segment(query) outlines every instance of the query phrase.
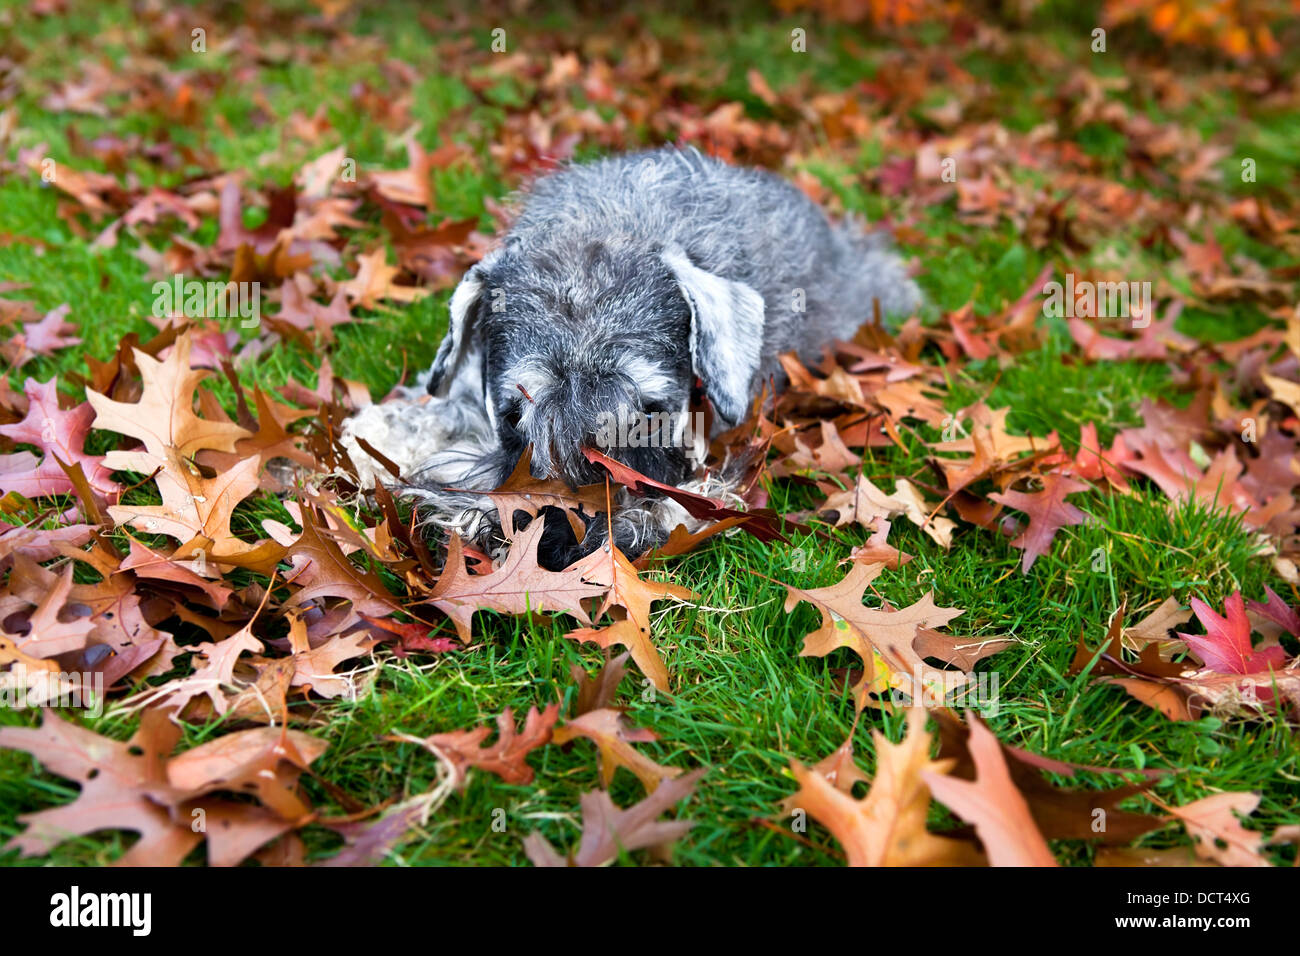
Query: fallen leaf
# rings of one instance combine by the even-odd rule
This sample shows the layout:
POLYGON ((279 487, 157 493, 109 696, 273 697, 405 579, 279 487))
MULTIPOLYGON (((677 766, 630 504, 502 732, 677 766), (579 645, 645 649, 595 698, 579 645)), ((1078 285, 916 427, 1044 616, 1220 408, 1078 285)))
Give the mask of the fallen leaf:
POLYGON ((603 866, 617 859, 620 852, 630 852, 647 847, 669 844, 681 838, 694 824, 689 821, 658 822, 658 817, 693 792, 696 783, 706 771, 702 768, 663 783, 641 801, 625 810, 617 807, 605 791, 585 793, 581 799, 583 826, 582 837, 576 852, 567 857, 561 856, 545 838, 535 831, 524 840, 524 848, 529 858, 536 866, 557 867, 569 866, 588 867, 603 866))
POLYGON ((543 529, 543 521, 535 520, 511 542, 509 551, 501 566, 486 574, 470 575, 464 563, 462 545, 458 536, 453 535, 442 575, 430 595, 428 603, 442 611, 451 619, 463 644, 470 643, 473 614, 480 609, 516 615, 545 611, 560 611, 570 614, 586 625, 591 621, 582 605, 584 600, 606 594, 609 585, 587 581, 582 564, 576 564, 561 572, 546 571, 537 564, 537 550, 543 529))
POLYGON ((867 796, 860 800, 852 798, 850 791, 854 777, 864 779, 854 766, 847 787, 831 782, 823 773, 792 762, 792 771, 801 788, 786 804, 807 813, 822 823, 845 849, 849 866, 957 866, 980 865, 983 857, 971 844, 930 833, 925 826, 931 799, 926 777, 944 773, 953 762, 930 760, 931 735, 925 731, 926 713, 921 707, 909 711, 905 738, 895 745, 877 730, 872 735, 877 755, 877 772, 867 796))
POLYGON ((641 578, 636 569, 618 549, 612 547, 608 552, 598 549, 576 563, 568 571, 579 571, 583 581, 606 589, 604 600, 596 614, 597 619, 614 608, 621 609, 622 615, 609 626, 597 629, 589 627, 572 631, 567 636, 580 642, 593 641, 603 648, 618 645, 627 647, 633 660, 659 690, 669 691, 669 678, 666 666, 651 639, 651 606, 653 602, 668 599, 691 601, 696 595, 685 587, 641 578))
POLYGON ((1024 550, 1021 566, 1022 573, 1027 573, 1037 558, 1049 552, 1056 533, 1063 527, 1082 524, 1089 520, 1089 516, 1064 500, 1068 495, 1088 490, 1087 485, 1055 473, 1043 477, 1043 487, 1039 492, 1025 493, 1012 490, 1000 493, 991 493, 988 497, 992 500, 1024 512, 1029 516, 1029 527, 1011 542, 1012 546, 1024 550))
POLYGON ((993 866, 1035 866, 1056 867, 1057 863, 1036 825, 1024 798, 1014 786, 997 738, 971 713, 968 717, 970 729, 969 749, 977 771, 975 781, 964 781, 930 770, 922 771, 921 776, 936 798, 974 826, 993 866))
POLYGON ((1237 816, 1249 817, 1260 803, 1260 796, 1252 793, 1221 793, 1178 807, 1169 807, 1169 812, 1183 823, 1193 842, 1196 854, 1200 859, 1212 861, 1225 866, 1239 866, 1258 867, 1272 865, 1259 853, 1265 837, 1262 833, 1245 830, 1237 816))
POLYGON ((936 607, 932 591, 910 607, 895 610, 885 607, 876 610, 862 605, 865 590, 883 570, 883 565, 854 565, 839 583, 825 588, 803 589, 787 585, 786 613, 791 612, 802 600, 813 604, 821 613, 822 625, 805 637, 800 656, 824 657, 841 646, 851 649, 863 662, 863 676, 853 689, 859 711, 873 702, 872 697, 882 697, 895 691, 942 700, 968 683, 971 675, 957 671, 944 671, 925 663, 915 648, 919 628, 941 627, 962 613, 959 609, 936 607), (919 680, 923 688, 913 686, 919 680))
POLYGON ((599 752, 602 787, 609 789, 618 767, 623 767, 632 772, 641 782, 648 793, 652 793, 664 779, 670 779, 682 773, 681 768, 665 766, 657 763, 635 749, 634 743, 657 741, 658 737, 650 730, 629 727, 623 714, 616 710, 604 708, 588 712, 568 721, 554 732, 554 743, 566 744, 580 737, 585 737, 595 743, 599 752))
POLYGON ((482 744, 492 733, 490 726, 432 735, 421 741, 426 748, 440 755, 452 765, 456 786, 464 788, 467 770, 473 767, 493 773, 508 783, 527 784, 533 780, 534 772, 525 759, 529 753, 551 741, 554 727, 559 715, 559 704, 553 703, 540 713, 534 705, 527 713, 522 732, 516 732, 512 710, 508 707, 496 718, 498 739, 491 747, 482 744))

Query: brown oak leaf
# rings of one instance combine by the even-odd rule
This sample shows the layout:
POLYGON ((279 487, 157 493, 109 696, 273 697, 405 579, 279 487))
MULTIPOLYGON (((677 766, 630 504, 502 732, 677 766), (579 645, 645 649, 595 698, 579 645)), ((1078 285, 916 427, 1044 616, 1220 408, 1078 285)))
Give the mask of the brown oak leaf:
POLYGON ((100 500, 116 500, 121 486, 112 479, 103 457, 86 454, 84 446, 95 411, 89 404, 82 404, 68 411, 60 408, 56 377, 42 384, 28 378, 23 388, 28 401, 27 413, 21 421, 0 426, 0 434, 15 442, 34 445, 43 452, 39 464, 26 452, 0 456, 0 493, 16 491, 30 498, 74 493, 73 484, 58 461, 71 465, 80 465, 88 484, 100 500))
POLYGON ((166 809, 148 797, 148 787, 167 783, 163 762, 179 740, 179 731, 159 715, 146 715, 135 735, 126 744, 94 733, 45 710, 39 728, 8 727, 0 729, 0 746, 30 753, 51 772, 77 782, 82 791, 72 803, 18 817, 28 828, 6 845, 28 856, 45 854, 70 837, 105 830, 127 830, 140 834, 138 841, 116 863, 120 865, 177 866, 200 841, 203 834, 175 825, 166 809))
POLYGON ((657 763, 635 749, 634 743, 657 741, 659 737, 648 729, 629 727, 623 714, 616 710, 604 708, 586 713, 569 721, 554 731, 554 743, 566 744, 580 737, 585 737, 595 743, 599 751, 600 769, 602 786, 608 789, 612 782, 617 768, 621 766, 632 772, 641 782, 648 793, 653 792, 662 780, 675 777, 682 773, 681 768, 665 766, 657 763))
POLYGON ((560 611, 570 614, 586 625, 591 623, 582 601, 605 594, 610 585, 587 580, 582 562, 560 572, 546 571, 537 562, 537 551, 543 529, 543 521, 535 520, 511 541, 509 552, 499 567, 486 574, 473 575, 466 569, 460 536, 452 535, 443 572, 429 598, 429 603, 446 613, 453 623, 462 642, 470 643, 473 614, 480 609, 516 615, 544 611, 560 611))
POLYGON ((696 594, 683 587, 640 577, 636 569, 618 549, 613 547, 607 552, 599 548, 568 569, 578 571, 584 580, 606 590, 605 598, 597 613, 597 618, 614 609, 615 623, 603 628, 583 628, 570 632, 567 636, 581 642, 591 641, 604 648, 615 645, 626 646, 637 665, 659 690, 669 691, 669 677, 666 665, 651 639, 651 606, 653 602, 668 599, 687 601, 694 599, 696 594))
POLYGON ((543 712, 532 706, 526 716, 522 731, 516 732, 512 709, 507 707, 496 719, 498 738, 490 747, 482 744, 492 733, 492 728, 487 726, 432 735, 421 742, 429 750, 444 757, 452 766, 457 786, 464 787, 468 769, 473 767, 493 773, 509 783, 526 784, 533 780, 534 772, 525 759, 529 753, 549 742, 559 714, 559 703, 552 703, 543 712))
POLYGON ((988 495, 991 500, 1025 512, 1030 518, 1028 528, 1011 542, 1013 547, 1023 549, 1024 553, 1021 564, 1022 573, 1027 573, 1037 558, 1049 552, 1056 532, 1063 527, 1082 524, 1089 520, 1089 516, 1064 500, 1068 495, 1088 490, 1088 485, 1056 473, 1051 473, 1043 478, 1043 489, 1032 494, 1012 490, 988 495))
POLYGON ((800 602, 807 601, 820 610, 823 624, 805 637, 800 656, 824 657, 841 646, 851 649, 863 662, 863 675, 854 688, 858 710, 873 704, 873 699, 898 691, 911 694, 920 692, 912 685, 919 675, 927 694, 943 701, 970 681, 969 673, 943 670, 925 663, 915 646, 919 629, 941 627, 962 613, 959 609, 935 606, 932 591, 910 607, 895 610, 887 607, 876 609, 865 607, 862 602, 865 590, 884 568, 883 564, 867 565, 855 564, 838 584, 823 588, 803 589, 787 585, 786 613, 792 611, 800 602))
POLYGON ((1253 793, 1231 792, 1212 795, 1183 806, 1168 808, 1170 813, 1183 823, 1193 842, 1197 857, 1226 866, 1262 867, 1272 865, 1259 853, 1264 841, 1264 834, 1244 829, 1237 815, 1247 817, 1259 806, 1260 796, 1253 793))
POLYGON ((872 732, 877 758, 877 773, 866 796, 859 800, 851 796, 853 782, 867 779, 853 764, 849 750, 847 772, 838 769, 836 781, 829 780, 824 771, 825 760, 811 770, 794 761, 791 770, 800 787, 785 806, 806 812, 824 825, 844 848, 850 866, 954 866, 981 865, 983 857, 971 844, 929 833, 925 824, 931 800, 927 777, 944 775, 955 761, 930 759, 932 736, 925 730, 926 712, 920 707, 909 711, 905 738, 895 745, 877 730, 872 732))
POLYGON ((658 819, 665 811, 692 793, 696 783, 706 770, 702 768, 665 782, 641 801, 626 809, 617 808, 606 791, 585 792, 580 801, 583 820, 583 833, 576 852, 562 857, 539 832, 534 831, 523 841, 528 858, 537 866, 556 867, 598 867, 614 861, 620 853, 669 844, 684 836, 694 824, 689 820, 662 822, 658 819))
POLYGON ((998 740, 972 713, 968 719, 970 727, 969 749, 976 771, 975 780, 967 781, 932 771, 923 771, 921 775, 929 786, 935 798, 945 804, 959 816, 974 825, 992 866, 1035 866, 1054 867, 1058 865, 1037 827, 1024 797, 1014 785, 998 740))

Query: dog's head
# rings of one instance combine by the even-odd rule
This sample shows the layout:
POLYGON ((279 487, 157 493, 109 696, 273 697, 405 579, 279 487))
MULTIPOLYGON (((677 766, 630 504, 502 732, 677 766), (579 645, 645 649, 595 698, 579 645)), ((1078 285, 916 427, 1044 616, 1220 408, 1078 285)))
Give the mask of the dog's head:
POLYGON ((749 411, 753 381, 760 365, 764 332, 764 301, 752 287, 705 271, 677 246, 650 250, 615 241, 593 239, 534 254, 511 240, 469 271, 451 297, 449 330, 439 348, 427 386, 432 395, 446 395, 461 376, 481 377, 483 400, 504 452, 502 480, 530 444, 534 475, 562 478, 575 485, 601 480, 602 474, 583 457, 582 448, 596 448, 658 481, 677 484, 692 471, 691 459, 707 441, 691 411, 692 388, 699 378, 719 420, 732 425, 744 419, 749 411))

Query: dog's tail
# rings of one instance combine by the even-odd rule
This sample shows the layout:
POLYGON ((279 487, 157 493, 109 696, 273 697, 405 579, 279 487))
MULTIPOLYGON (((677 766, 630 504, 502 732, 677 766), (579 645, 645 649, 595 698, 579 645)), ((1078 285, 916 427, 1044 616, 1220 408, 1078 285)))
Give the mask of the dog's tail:
POLYGON ((880 231, 868 232, 864 222, 855 216, 849 216, 834 226, 834 233, 840 247, 837 265, 844 279, 848 312, 866 310, 866 318, 871 319, 873 312, 873 300, 879 300, 882 315, 898 317, 907 317, 922 305, 923 297, 915 281, 909 276, 906 264, 894 248, 888 235, 880 231))

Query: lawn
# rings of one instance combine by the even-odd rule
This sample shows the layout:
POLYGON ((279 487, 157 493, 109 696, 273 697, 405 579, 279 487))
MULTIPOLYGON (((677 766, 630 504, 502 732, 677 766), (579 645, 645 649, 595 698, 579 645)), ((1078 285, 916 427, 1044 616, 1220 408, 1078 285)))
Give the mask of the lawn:
MULTIPOLYGON (((449 292, 480 241, 501 229, 500 203, 547 161, 675 142, 781 172, 831 210, 889 223, 925 294, 916 359, 933 368, 944 410, 1009 409, 1005 431, 1077 454, 1091 425, 1106 450, 1126 431, 1162 428, 1143 401, 1187 408, 1208 388, 1217 402, 1190 454, 1204 470, 1252 414, 1285 472, 1295 456, 1296 414, 1259 376, 1298 377, 1282 335, 1296 329, 1300 120, 1294 51, 1245 57, 1160 36, 1145 22, 1114 24, 1097 52, 1098 3, 1041 3, 1018 22, 972 14, 889 29, 797 11, 707 9, 699 15, 462 11, 410 4, 157 5, 0 3, 0 284, 40 316, 66 303, 80 343, 19 360, 5 351, 4 423, 17 421, 24 381, 57 378, 65 407, 74 407, 128 334, 149 341, 153 282, 175 262, 210 263, 204 278, 229 278, 216 199, 236 183, 238 226, 251 235, 272 218, 271 197, 317 158, 341 146, 363 187, 375 172, 417 169, 428 193, 418 226, 467 223, 422 275, 404 270, 400 289, 427 288, 421 298, 361 297, 331 338, 278 336, 262 350, 239 351, 268 330, 239 329, 237 370, 244 389, 315 388, 322 359, 377 400, 431 362, 445 327, 449 292), (1031 301, 1045 268, 1050 276, 1150 282, 1160 320, 1182 302, 1172 336, 1151 353, 1090 357, 1068 325, 1031 301), (100 235, 153 186, 195 199, 183 217, 164 212, 100 235), (57 179, 63 169, 113 176, 132 201, 92 187, 107 207, 99 216, 57 179), (1032 315, 1025 335, 1002 331, 1027 292, 1032 315), (412 167, 410 143, 436 161, 412 167), (42 182, 42 159, 55 160, 55 182, 42 182), (947 157, 957 157, 955 183, 941 174, 947 157)), ((1127 471, 1128 493, 1101 479, 1070 499, 1090 520, 1063 527, 1029 569, 998 517, 983 528, 961 515, 950 548, 899 517, 888 542, 914 559, 875 578, 868 600, 902 609, 926 596, 962 612, 950 632, 1013 641, 972 668, 998 677, 998 701, 980 717, 1001 742, 1050 759, 1114 772, 1045 777, 1087 791, 1143 783, 1123 808, 1153 814, 1226 792, 1260 796, 1245 829, 1262 834, 1300 823, 1294 695, 1280 708, 1210 707, 1179 721, 1073 664, 1080 641, 1097 650, 1118 607, 1130 625, 1173 597, 1193 633, 1192 598, 1221 612, 1233 593, 1263 603, 1267 586, 1295 605, 1294 520, 1261 523, 1211 492, 1175 500, 1149 472, 1127 471)), ((862 773, 877 774, 873 729, 899 742, 908 713, 854 705, 852 652, 799 656, 819 614, 806 602, 787 611, 787 585, 807 590, 836 584, 870 531, 812 516, 784 542, 726 533, 645 573, 696 595, 654 604, 652 637, 671 674, 671 693, 658 692, 633 665, 616 699, 630 724, 658 736, 636 748, 661 765, 707 771, 675 814, 695 822, 671 853, 677 865, 843 865, 846 851, 820 822, 796 831, 781 804, 798 790, 791 761, 810 767, 851 738, 862 773)), ((298 784, 320 818, 366 821, 445 782, 440 762, 414 739, 487 725, 556 702, 570 715, 579 692, 570 668, 596 672, 603 652, 570 639, 571 617, 477 613, 471 643, 436 652, 378 647, 349 665, 357 693, 325 698, 296 687, 287 699, 291 727, 329 744, 298 784)), ((400 865, 525 865, 524 837, 537 830, 559 849, 578 845, 581 796, 601 786, 596 747, 581 740, 533 749, 529 783, 475 769, 422 820, 395 833, 377 856, 400 865)), ((172 613, 149 620, 182 648, 166 672, 124 678, 99 717, 66 708, 65 718, 120 742, 141 727, 141 693, 191 672, 195 644, 214 639, 191 620, 172 613)), ((25 832, 20 816, 73 802, 79 786, 20 749, 0 749, 0 844, 25 832)), ((376 248, 401 263, 388 205, 366 200, 310 269, 321 302, 376 248)), ((900 478, 942 490, 933 460, 943 427, 913 419, 886 445, 861 446, 861 473, 883 488, 900 478)), ((137 841, 128 826, 72 836, 35 855, 0 849, 5 865, 107 865, 137 841)), ((234 509, 233 534, 257 541, 268 518, 292 525, 291 494, 258 491, 234 509)), ((77 499, 7 497, 4 521, 55 529, 77 499)), ((808 516, 822 497, 808 478, 768 478, 769 508, 808 516)), ((212 713, 180 721, 179 752, 256 724, 212 713)), ((354 831, 309 822, 293 829, 308 862, 333 856, 354 831)), ((255 633, 265 641, 286 636, 285 564, 255 633)), ((1192 846, 1183 825, 1166 818, 1128 845, 1151 851, 1192 846)), ((1062 865, 1091 865, 1099 840, 1050 839, 1062 865)), ((269 578, 245 567, 230 577, 250 613, 269 578)), ((121 503, 145 508, 161 501, 147 474, 134 473, 121 503)), ((231 418, 241 414, 234 386, 217 370, 204 383, 231 418)), ((637 777, 620 769, 608 794, 622 808, 645 796, 637 777)), ((21 636, 32 603, 6 595, 4 631, 21 636)), ((939 801, 930 807, 931 830, 971 836, 939 801)), ((94 429, 85 448, 94 455, 124 446, 119 433, 94 429)), ((383 517, 371 502, 343 496, 359 528, 383 517)), ((34 712, 4 708, 0 727, 35 727, 34 712)), ((1294 862, 1293 844, 1262 851, 1273 864, 1294 862)), ((119 524, 103 534, 125 554, 130 530, 119 524)), ((370 562, 396 596, 404 577, 370 562)), ((248 273, 287 282, 269 260, 248 273)), ((641 849, 619 859, 643 865, 656 857, 641 849)), ((77 561, 76 583, 102 579, 77 561)), ((437 615, 433 639, 456 636, 437 615)))

